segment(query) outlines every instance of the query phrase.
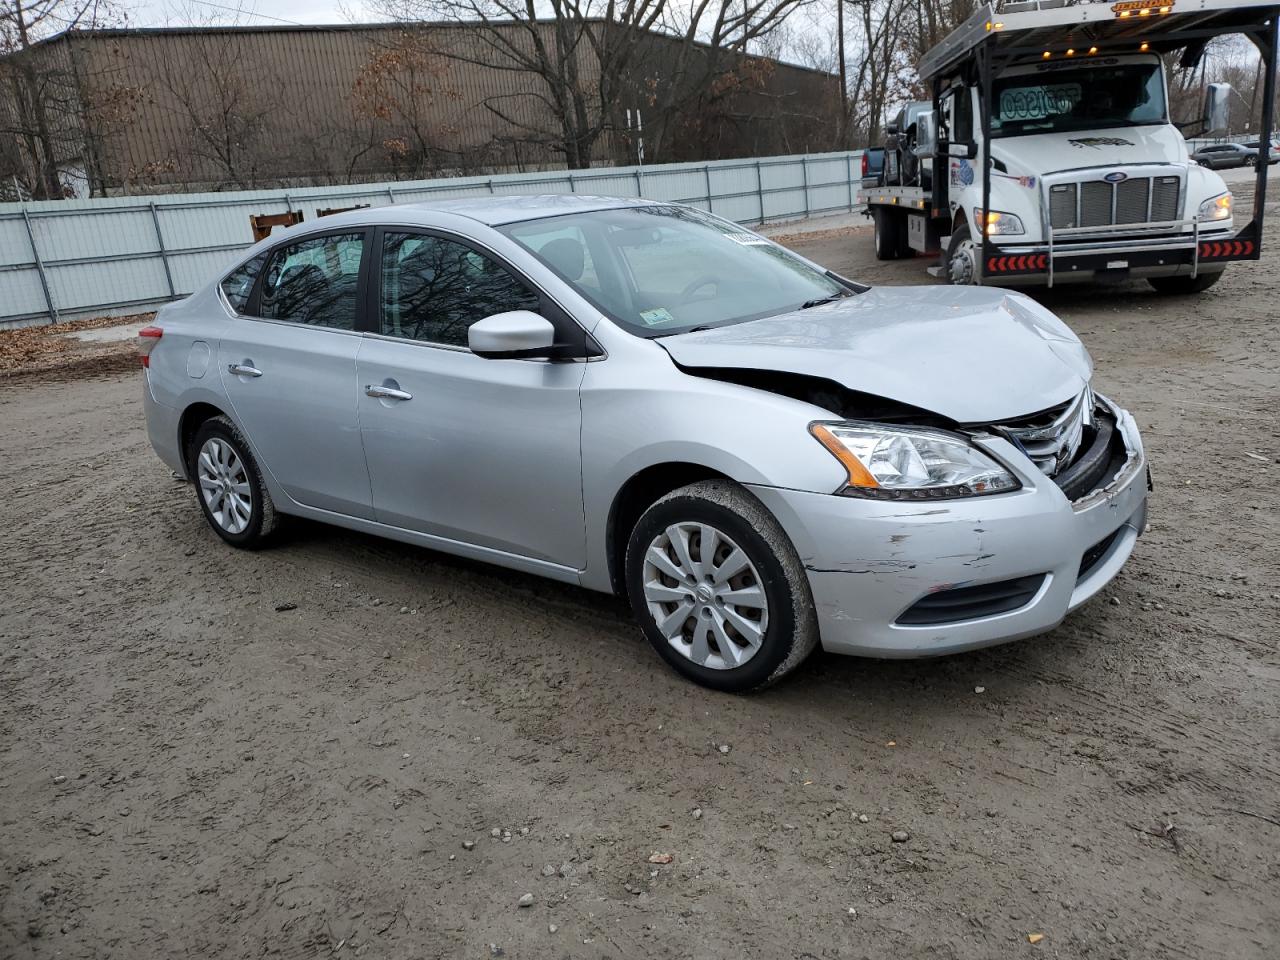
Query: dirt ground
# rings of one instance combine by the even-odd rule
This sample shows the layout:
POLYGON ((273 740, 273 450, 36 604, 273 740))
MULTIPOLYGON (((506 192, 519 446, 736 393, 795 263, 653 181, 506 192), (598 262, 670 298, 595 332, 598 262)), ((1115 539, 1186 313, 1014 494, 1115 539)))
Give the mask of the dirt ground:
MULTIPOLYGON (((1151 529, 1114 585, 1047 636, 983 652, 924 662, 873 662, 817 655, 781 686, 753 697, 718 696, 677 679, 650 650, 618 600, 339 530, 299 522, 279 548, 252 555, 225 548, 206 527, 189 488, 170 479, 144 438, 138 374, 0 382, 5 584, 0 619, 0 958, 316 957, 975 958, 1274 958, 1280 955, 1280 331, 1280 230, 1261 264, 1236 266, 1203 298, 1161 299, 1140 285, 1045 294, 1092 349, 1099 386, 1137 413, 1156 476, 1151 529)), ((876 264, 864 230, 801 236, 795 245, 839 271, 874 282, 929 283, 921 262, 876 264)))

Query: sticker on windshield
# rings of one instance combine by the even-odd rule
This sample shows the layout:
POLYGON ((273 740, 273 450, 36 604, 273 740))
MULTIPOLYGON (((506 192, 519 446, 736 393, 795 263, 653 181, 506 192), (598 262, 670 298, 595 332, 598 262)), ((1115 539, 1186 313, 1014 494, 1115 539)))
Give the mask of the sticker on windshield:
POLYGON ((664 308, 656 308, 643 311, 639 314, 642 320, 647 326, 657 326, 662 324, 674 322, 675 318, 664 308))
POLYGON ((728 233, 724 235, 729 239, 741 245, 766 245, 771 242, 763 237, 757 235, 746 233, 728 233))

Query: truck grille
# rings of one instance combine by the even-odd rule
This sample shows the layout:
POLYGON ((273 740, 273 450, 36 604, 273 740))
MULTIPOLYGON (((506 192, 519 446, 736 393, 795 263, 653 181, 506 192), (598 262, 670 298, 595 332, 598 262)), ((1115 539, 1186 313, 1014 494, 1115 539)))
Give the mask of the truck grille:
POLYGON ((1102 179, 1093 179, 1072 183, 1055 184, 1049 187, 1050 223, 1055 230, 1083 227, 1096 227, 1176 220, 1179 204, 1181 180, 1177 175, 1152 177, 1133 177, 1114 184, 1102 179))

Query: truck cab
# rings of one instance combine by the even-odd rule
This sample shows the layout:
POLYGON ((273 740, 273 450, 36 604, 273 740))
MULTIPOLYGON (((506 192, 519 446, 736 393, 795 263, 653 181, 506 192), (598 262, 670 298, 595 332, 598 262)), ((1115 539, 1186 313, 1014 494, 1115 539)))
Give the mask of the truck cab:
POLYGON ((936 276, 952 284, 1049 285, 1078 281, 1113 282, 1144 278, 1161 293, 1196 293, 1215 284, 1231 261, 1259 258, 1267 187, 1266 164, 1259 163, 1252 210, 1239 210, 1219 173, 1191 159, 1185 135, 1225 131, 1230 86, 1208 83, 1203 118, 1195 124, 1175 124, 1170 117, 1164 57, 1175 55, 1183 68, 1195 69, 1213 37, 1242 34, 1256 46, 1262 59, 1261 141, 1270 142, 1275 93, 1280 3, 1263 0, 1124 0, 1109 3, 1057 0, 986 4, 920 59, 920 80, 933 91, 929 109, 913 112, 911 148, 932 177, 886 179, 860 194, 875 222, 876 256, 888 260, 921 252, 939 254, 936 276))
MULTIPOLYGON (((1106 54, 1068 48, 1010 64, 993 77, 989 132, 972 120, 981 113, 980 89, 958 78, 948 84, 940 100, 946 147, 947 210, 951 225, 944 266, 951 283, 969 283, 976 274, 981 217, 997 251, 994 274, 1012 258, 1033 258, 1056 283, 1104 279, 1111 271, 1128 278, 1148 278, 1159 288, 1165 278, 1191 277, 1195 264, 1174 257, 1134 267, 1130 253, 1195 249, 1201 242, 1229 239, 1234 233, 1233 198, 1220 175, 1191 161, 1184 134, 1170 120, 1163 60, 1153 53, 1106 54), (1110 259, 1054 270, 1062 254, 1096 254, 1110 259), (976 172, 990 162, 989 210, 983 215, 982 178, 976 172)), ((1204 289, 1218 280, 1226 263, 1199 264, 1194 283, 1180 282, 1169 286, 1204 289)), ((1012 272, 1012 281, 1040 282, 1040 273, 1012 272)))

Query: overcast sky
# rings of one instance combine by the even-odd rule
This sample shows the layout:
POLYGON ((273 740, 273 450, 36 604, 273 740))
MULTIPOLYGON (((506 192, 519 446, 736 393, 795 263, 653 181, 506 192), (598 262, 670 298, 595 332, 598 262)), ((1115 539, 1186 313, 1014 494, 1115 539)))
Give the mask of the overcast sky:
POLYGON ((309 24, 343 23, 355 19, 374 19, 365 4, 358 0, 121 0, 119 6, 128 12, 130 25, 142 27, 187 24, 213 18, 231 22, 267 24, 285 22, 309 24))

